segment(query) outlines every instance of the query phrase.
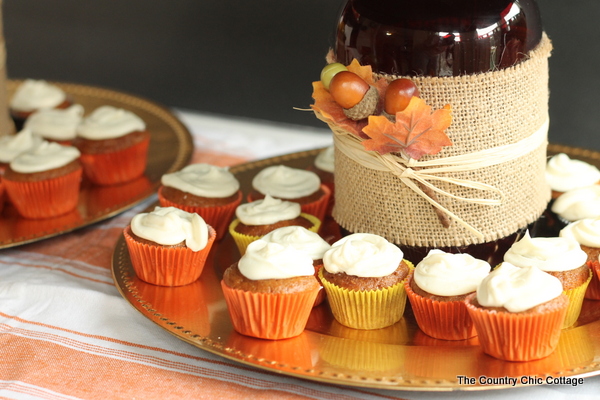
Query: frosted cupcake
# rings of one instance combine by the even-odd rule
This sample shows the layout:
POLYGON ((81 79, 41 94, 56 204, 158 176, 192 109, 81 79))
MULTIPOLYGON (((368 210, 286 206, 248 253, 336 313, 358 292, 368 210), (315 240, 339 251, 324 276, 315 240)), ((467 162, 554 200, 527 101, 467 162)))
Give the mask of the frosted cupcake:
POLYGON ((551 211, 555 213, 564 224, 582 219, 600 217, 600 185, 591 185, 571 190, 559 196, 554 202, 551 207, 551 211))
POLYGON ((145 171, 147 160, 147 155, 150 139, 150 134, 146 129, 146 124, 142 119, 130 111, 109 106, 103 106, 96 109, 79 124, 74 145, 78 147, 82 154, 81 158, 85 174, 90 181, 99 185, 110 185, 130 181, 142 175, 145 171))
POLYGON ((66 108, 71 105, 71 101, 69 100, 67 95, 62 89, 55 85, 42 80, 36 80, 28 79, 19 85, 11 99, 9 105, 10 112, 15 122, 17 129, 21 129, 25 120, 35 111, 45 109, 62 108, 66 108))
POLYGON ((600 170, 596 167, 590 164, 580 160, 572 159, 565 153, 559 153, 549 159, 547 163, 545 173, 546 179, 552 190, 552 198, 556 198, 567 191, 596 184, 600 182, 600 170))
POLYGON ((330 190, 330 196, 326 214, 330 216, 334 202, 334 191, 335 187, 334 182, 335 158, 334 146, 329 146, 315 157, 314 163, 309 168, 309 170, 314 172, 319 176, 321 183, 327 186, 330 190))
POLYGON ((124 235, 134 270, 139 278, 146 282, 161 286, 179 286, 191 283, 198 279, 203 271, 208 254, 216 237, 215 231, 197 214, 188 212, 172 207, 156 207, 152 212, 136 214, 129 225, 125 228, 124 235))
POLYGON ((560 236, 572 238, 580 244, 581 248, 587 255, 587 263, 592 270, 592 278, 588 286, 585 294, 585 298, 600 300, 600 281, 597 273, 593 267, 598 261, 600 254, 600 216, 599 218, 585 219, 574 222, 568 225, 560 231, 560 236))
POLYGON ((475 291, 481 280, 489 274, 491 267, 487 262, 477 259, 467 254, 452 254, 437 250, 431 250, 423 260, 419 262, 405 283, 405 289, 419 328, 428 335, 437 339, 452 340, 460 340, 467 339, 476 335, 471 319, 468 314, 464 301, 466 297, 475 291))
POLYGON ((166 174, 161 177, 161 186, 158 191, 158 195, 161 206, 173 206, 189 212, 195 212, 202 216, 217 232, 217 239, 222 238, 233 217, 236 207, 241 203, 242 195, 239 182, 228 169, 207 164, 201 163, 189 165, 177 172, 166 174))
POLYGON ((318 273, 327 294, 328 301, 335 319, 343 325, 358 329, 378 329, 392 325, 402 319, 406 301, 404 282, 408 275, 411 267, 408 261, 403 260, 403 252, 396 246, 380 236, 366 233, 355 233, 341 239, 332 245, 331 249, 326 252, 323 259, 323 267, 318 273))
POLYGON ((564 323, 565 328, 573 325, 579 316, 586 290, 592 276, 590 269, 587 263, 587 255, 581 248, 578 242, 572 238, 562 237, 543 238, 541 237, 531 238, 527 231, 523 238, 511 246, 504 256, 504 260, 518 267, 527 267, 534 266, 547 273, 559 279, 563 287, 565 293, 569 298, 569 306, 564 323))
POLYGON ((35 135, 28 129, 24 129, 14 135, 9 135, 0 137, 0 174, 4 173, 11 161, 21 154, 31 150, 38 146, 44 141, 42 137, 35 135))
POLYGON ((315 216, 323 222, 326 212, 331 193, 328 187, 321 183, 319 176, 315 173, 310 171, 288 167, 283 165, 277 165, 263 169, 253 178, 252 183, 253 190, 248 195, 248 201, 253 201, 265 197, 267 194, 274 198, 295 202, 301 204, 302 212, 315 216))
POLYGON ((30 115, 25 122, 24 128, 29 130, 34 134, 43 137, 44 139, 57 142, 61 144, 71 144, 75 138, 77 133, 77 128, 83 119, 84 109, 82 105, 78 104, 74 104, 67 108, 63 109, 46 109, 37 111, 30 115))
POLYGON ((249 245, 246 252, 237 263, 229 267, 224 273, 221 285, 234 329, 241 334, 266 339, 284 339, 300 335, 304 330, 314 302, 320 287, 314 276, 313 260, 305 253, 289 246, 257 240, 249 245))
POLYGON ((520 268, 504 262, 481 281, 475 293, 467 297, 465 303, 472 319, 484 352, 496 358, 511 361, 529 361, 543 358, 551 354, 557 347, 569 301, 563 290, 561 283, 557 278, 545 273, 535 266, 529 266, 520 268))

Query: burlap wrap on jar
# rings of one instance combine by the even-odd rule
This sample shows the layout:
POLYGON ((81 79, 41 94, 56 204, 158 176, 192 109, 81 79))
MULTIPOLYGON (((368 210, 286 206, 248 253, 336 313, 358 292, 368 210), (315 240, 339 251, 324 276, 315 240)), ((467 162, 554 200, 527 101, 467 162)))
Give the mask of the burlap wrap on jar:
POLYGON ((434 156, 427 156, 407 164, 406 157, 395 157, 401 161, 399 167, 387 165, 389 158, 382 163, 379 157, 364 150, 357 137, 329 122, 334 135, 335 153, 335 203, 333 217, 340 226, 352 232, 368 232, 378 234, 399 245, 432 247, 461 246, 489 242, 508 236, 538 219, 550 200, 550 190, 545 180, 548 119, 548 59, 552 47, 545 33, 541 42, 527 60, 507 69, 480 74, 455 77, 412 77, 419 88, 422 97, 435 111, 450 103, 452 110, 452 123, 446 132, 453 144, 434 156), (443 227, 428 197, 420 192, 415 175, 445 193, 436 193, 438 205, 451 220, 449 227, 443 227))

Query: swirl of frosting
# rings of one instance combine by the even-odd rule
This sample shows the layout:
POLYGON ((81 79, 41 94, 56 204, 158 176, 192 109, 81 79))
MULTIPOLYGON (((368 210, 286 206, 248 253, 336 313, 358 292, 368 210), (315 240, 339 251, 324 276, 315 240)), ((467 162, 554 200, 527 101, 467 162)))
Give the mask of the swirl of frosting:
POLYGON ((37 134, 45 138, 56 140, 69 140, 75 138, 76 134, 76 129, 83 117, 84 109, 82 105, 75 104, 66 109, 45 109, 37 111, 27 118, 24 127, 31 130, 35 134, 37 134))
POLYGON ((560 153, 550 158, 546 166, 545 176, 548 183, 553 190, 561 192, 565 192, 576 188, 588 186, 600 182, 600 170, 596 167, 590 164, 580 160, 571 159, 566 153, 560 153))
POLYGON ((600 216, 600 185, 592 185, 571 190, 560 195, 554 202, 551 209, 555 213, 566 220, 571 221, 587 218, 594 218, 600 216))
POLYGON ((330 249, 331 246, 318 234, 300 226, 288 226, 286 227, 282 227, 270 232, 261 238, 263 241, 277 243, 287 246, 291 246, 309 255, 312 260, 317 260, 322 259, 325 252, 330 249))
POLYGON ((485 307, 503 307, 511 312, 521 312, 551 300, 562 294, 563 287, 559 279, 545 272, 534 266, 519 268, 509 263, 504 262, 483 279, 478 287, 476 296, 479 304, 485 307))
POLYGON ((233 174, 227 168, 219 167, 202 163, 189 165, 177 172, 166 174, 161 177, 161 183, 165 186, 171 187, 196 196, 212 198, 223 198, 231 196, 239 190, 240 184, 233 174))
POLYGON ((151 213, 141 213, 134 216, 131 222, 131 229, 134 234, 144 239, 149 240, 162 245, 175 245, 185 241, 186 246, 195 252, 202 250, 206 247, 208 240, 209 232, 208 227, 204 220, 197 213, 189 213, 174 207, 156 207, 151 213))
POLYGON ((65 101, 66 95, 64 91, 58 87, 43 80, 37 80, 27 79, 17 88, 10 102, 10 107, 15 110, 27 112, 47 108, 53 108, 59 105, 65 101))
POLYGON ((332 173, 334 172, 334 146, 330 146, 319 153, 316 157, 314 163, 317 168, 324 171, 332 173))
POLYGON ((285 246, 279 243, 269 242, 259 239, 249 244, 245 253, 238 262, 238 268, 241 274, 247 278, 253 280, 278 279, 284 279, 302 276, 314 276, 313 260, 307 254, 290 246, 285 246))
POLYGON ((236 217, 243 223, 247 225, 266 225, 276 223, 280 221, 293 219, 298 217, 301 212, 301 208, 298 203, 290 202, 272 198, 268 195, 263 199, 239 205, 236 209, 236 217))
POLYGON ((581 248, 578 242, 572 238, 566 237, 545 237, 531 238, 528 231, 523 238, 511 246, 504 256, 504 261, 508 262, 518 267, 536 266, 543 271, 566 271, 575 269, 581 267, 587 261, 587 255, 581 248))
POLYGON ((0 137, 0 162, 5 163, 9 163, 19 155, 32 149, 40 145, 44 140, 39 136, 34 134, 28 129, 24 129, 15 135, 11 135, 0 137))
POLYGON ((591 247, 600 248, 600 217, 596 218, 592 218, 579 220, 571 223, 561 230, 559 234, 560 237, 569 237, 577 241, 581 245, 591 247))
POLYGON ((336 273, 345 272, 346 274, 361 277, 382 277, 392 274, 399 266, 403 259, 403 253, 399 248, 382 237, 374 234, 362 233, 356 233, 347 236, 339 240, 332 245, 331 249, 326 252, 323 257, 324 267, 329 273, 336 273))
POLYGON ((77 132, 78 136, 91 140, 100 140, 120 137, 132 132, 145 130, 146 126, 145 122, 139 117, 133 113, 127 110, 110 106, 101 106, 95 110, 88 116, 84 119, 78 127, 77 132))
POLYGON ((285 199, 294 199, 304 197, 315 193, 320 187, 320 179, 316 173, 310 171, 292 168, 282 165, 278 165, 265 168, 258 173, 252 180, 252 187, 264 195, 268 194, 275 197, 285 199))
POLYGON ((446 253, 440 250, 435 249, 430 251, 426 257, 417 265, 414 271, 414 279, 418 287, 429 293, 440 296, 453 296, 462 295, 476 291, 481 280, 489 274, 491 267, 486 261, 477 259, 468 254, 454 254, 446 253))
POLYGON ((55 142, 51 142, 44 141, 40 145, 29 151, 21 154, 10 163, 10 167, 13 171, 21 173, 34 173, 62 167, 75 160, 80 157, 80 153, 78 149, 72 146, 67 146, 61 145, 55 142))

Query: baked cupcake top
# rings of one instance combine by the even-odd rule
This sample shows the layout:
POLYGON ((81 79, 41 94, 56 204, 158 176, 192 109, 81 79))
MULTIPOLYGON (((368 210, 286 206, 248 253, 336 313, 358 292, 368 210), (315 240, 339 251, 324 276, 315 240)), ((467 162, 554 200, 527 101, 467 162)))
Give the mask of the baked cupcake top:
POLYGON ((534 266, 544 271, 550 272, 567 271, 576 269, 584 265, 587 259, 587 255, 581 248, 579 243, 572 238, 566 237, 545 237, 531 238, 528 231, 527 231, 523 238, 511 246, 504 256, 504 261, 508 262, 518 267, 527 267, 534 266))
POLYGON ((555 277, 544 272, 535 266, 517 267, 505 261, 480 282, 476 296, 478 304, 485 307, 502 307, 511 312, 522 312, 560 296, 563 290, 561 282, 555 277))
POLYGON ((245 253, 238 262, 238 269, 242 275, 251 280, 281 279, 285 279, 303 276, 314 276, 314 272, 313 261, 308 254, 291 246, 286 246, 278 243, 270 242, 259 239, 249 244, 245 253))
POLYGON ((552 211, 567 221, 574 221, 586 218, 592 218, 600 216, 600 185, 592 185, 584 187, 570 190, 560 195, 554 202, 551 208, 552 211))
POLYGON ((334 243, 328 251, 324 254, 323 259, 324 267, 327 272, 334 274, 343 272, 349 275, 361 277, 381 277, 389 275, 396 271, 403 259, 403 253, 399 248, 382 237, 374 234, 364 233, 355 233, 342 238, 334 243))
POLYGON ((133 113, 127 110, 110 106, 101 106, 95 110, 81 122, 77 129, 77 135, 85 139, 94 140, 101 140, 121 137, 129 133, 137 131, 142 131, 146 129, 146 124, 142 119, 133 113))
POLYGON ((572 159, 565 153, 560 153, 550 158, 547 163, 545 173, 546 179, 552 190, 560 192, 566 192, 573 189, 588 186, 600 182, 600 170, 596 167, 590 164, 580 160, 572 159))
POLYGON ((75 104, 65 109, 44 109, 36 111, 27 118, 24 127, 34 133, 48 139, 59 140, 70 140, 76 138, 76 130, 83 118, 84 110, 83 106, 79 104, 75 104))
POLYGON ((22 174, 33 173, 45 171, 62 167, 79 158, 80 154, 79 150, 72 146, 59 145, 58 143, 45 141, 36 147, 26 152, 21 154, 10 163, 11 170, 22 174))
POLYGON ((293 168, 282 165, 278 165, 265 168, 262 170, 253 178, 252 183, 253 188, 262 194, 284 199, 295 199, 311 195, 319 190, 321 183, 320 179, 316 173, 310 171, 293 168))
POLYGON ((236 216, 244 225, 267 225, 274 224, 280 221, 294 219, 301 215, 301 209, 300 204, 273 198, 268 195, 263 199, 239 205, 236 209, 236 216))
POLYGON ((27 112, 34 111, 40 109, 53 108, 63 103, 66 99, 66 93, 57 86, 49 83, 43 80, 37 80, 27 79, 17 88, 10 102, 10 106, 13 110, 27 112))
POLYGON ((315 167, 321 170, 332 173, 334 172, 334 146, 330 146, 324 150, 319 153, 316 157, 314 163, 315 167))
POLYGON ((28 129, 23 129, 15 135, 11 135, 0 137, 0 163, 4 163, 8 164, 20 154, 28 151, 40 145, 44 141, 42 137, 35 135, 28 129))
POLYGON ((318 234, 300 226, 286 226, 274 230, 263 236, 261 240, 271 243, 277 243, 286 246, 290 246, 307 254, 311 257, 312 260, 318 260, 322 259, 325 252, 332 247, 318 234))
POLYGON ((485 261, 477 259, 468 254, 456 254, 446 253, 440 250, 435 249, 429 251, 428 255, 415 267, 413 278, 419 288, 429 293, 439 296, 457 296, 473 292, 476 290, 482 279, 488 275, 492 267, 485 261))
POLYGON ((156 243, 161 245, 170 246, 183 242, 193 251, 199 251, 205 248, 207 244, 209 235, 208 227, 204 220, 197 213, 189 213, 174 207, 156 207, 151 213, 141 213, 134 216, 131 222, 131 229, 134 234, 139 237, 156 243))
POLYGON ((219 167, 202 163, 188 165, 179 171, 172 173, 163 175, 161 178, 162 185, 175 188, 175 189, 201 197, 216 198, 225 198, 231 196, 239 190, 240 184, 233 174, 226 167, 219 167))

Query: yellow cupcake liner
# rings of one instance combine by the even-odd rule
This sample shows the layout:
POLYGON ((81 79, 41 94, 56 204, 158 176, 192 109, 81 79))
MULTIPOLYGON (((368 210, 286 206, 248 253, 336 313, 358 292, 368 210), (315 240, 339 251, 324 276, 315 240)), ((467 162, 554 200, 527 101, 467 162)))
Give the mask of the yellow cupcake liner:
POLYGON ((569 299, 569 304, 565 318, 562 328, 567 328, 573 325, 577 320, 581 312, 582 306, 587 288, 593 276, 593 273, 590 269, 588 279, 581 285, 575 288, 563 291, 563 293, 567 295, 569 299))
MULTIPOLYGON (((229 232, 233 238, 240 253, 240 255, 244 255, 249 244, 256 240, 260 239, 264 235, 258 236, 241 234, 235 230, 240 222, 240 220, 236 218, 230 223, 229 228, 229 232)), ((317 233, 321 225, 321 220, 314 216, 306 213, 301 213, 300 216, 305 218, 312 222, 313 226, 307 230, 317 233)))

